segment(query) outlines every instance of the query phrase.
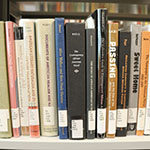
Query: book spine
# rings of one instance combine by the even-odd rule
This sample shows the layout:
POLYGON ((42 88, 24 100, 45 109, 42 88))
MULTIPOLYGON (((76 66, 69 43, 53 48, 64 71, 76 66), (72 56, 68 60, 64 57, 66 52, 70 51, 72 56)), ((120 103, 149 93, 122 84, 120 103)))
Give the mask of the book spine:
POLYGON ((54 33, 54 19, 40 19, 36 20, 36 34, 37 48, 37 52, 38 72, 38 76, 39 90, 40 108, 41 128, 41 135, 46 136, 54 136, 58 135, 57 122, 57 107, 56 88, 56 78, 55 49, 55 45, 54 38, 55 40, 54 33))
POLYGON ((136 133, 137 115, 137 108, 138 100, 139 82, 140 66, 141 44, 141 31, 142 29, 140 25, 137 25, 133 24, 130 26, 131 36, 131 53, 130 76, 130 82, 129 99, 128 117, 127 135, 135 135, 136 133))
POLYGON ((127 132, 127 113, 128 109, 129 93, 129 88, 130 70, 130 59, 131 41, 131 32, 119 32, 119 48, 118 53, 119 55, 118 60, 119 58, 118 69, 118 89, 117 106, 117 125, 116 136, 126 136, 127 132))
POLYGON ((96 31, 95 29, 86 29, 86 53, 87 51, 86 58, 86 65, 87 63, 86 70, 86 84, 87 90, 86 88, 87 96, 87 139, 91 139, 95 138, 96 122, 96 45, 95 41, 96 31))
POLYGON ((137 128, 136 135, 143 135, 144 133, 145 120, 146 106, 147 95, 148 79, 148 73, 149 57, 150 41, 150 32, 144 31, 142 31, 142 35, 141 42, 142 40, 141 53, 141 58, 140 73, 139 90, 139 94, 138 109, 137 124, 137 128))
POLYGON ((9 86, 10 97, 11 111, 12 120, 13 136, 15 137, 19 137, 21 133, 20 130, 19 107, 18 95, 17 82, 16 66, 15 51, 14 33, 14 31, 13 29, 15 25, 13 22, 7 22, 5 23, 6 35, 7 56, 8 70, 9 86))
POLYGON ((5 35, 5 29, 4 22, 2 21, 0 21, 0 43, 1 47, 0 54, 0 102, 1 100, 0 105, 0 137, 5 138, 11 137, 12 136, 11 121, 10 114, 10 110, 9 93, 8 81, 7 68, 7 61, 6 52, 5 35))
POLYGON ((106 100, 107 82, 107 9, 98 9, 97 18, 97 36, 96 34, 97 40, 97 137, 100 138, 105 138, 106 134, 106 100))
POLYGON ((27 136, 25 135, 29 135, 29 131, 28 114, 28 105, 27 92, 26 75, 26 65, 24 45, 23 34, 23 28, 21 27, 16 27, 14 28, 15 38, 15 50, 16 58, 17 74, 18 80, 17 84, 18 90, 19 100, 20 118, 21 127, 22 135, 27 136))
POLYGON ((150 114, 149 116, 150 108, 150 56, 149 58, 149 66, 148 77, 148 81, 147 96, 147 100, 146 109, 145 120, 144 135, 150 135, 150 114))
POLYGON ((40 135, 39 118, 38 100, 37 87, 37 79, 36 64, 35 47, 35 43, 34 26, 34 22, 31 20, 20 20, 19 24, 21 25, 19 26, 23 26, 24 38, 24 46, 26 53, 26 65, 27 71, 26 69, 27 75, 27 85, 28 103, 29 121, 29 132, 31 137, 39 137, 40 135))
POLYGON ((55 38, 56 56, 56 61, 57 79, 57 94, 58 104, 58 108, 59 132, 59 138, 62 139, 67 139, 68 137, 68 124, 67 109, 67 105, 66 88, 66 62, 65 57, 66 53, 65 46, 64 27, 64 19, 62 18, 55 18, 55 38))
POLYGON ((84 139, 85 137, 86 130, 85 123, 86 116, 85 115, 86 110, 85 105, 86 107, 85 100, 85 51, 85 25, 81 23, 67 23, 66 26, 66 47, 67 71, 67 89, 68 109, 69 138, 72 139, 84 139))
POLYGON ((116 131, 116 118, 117 100, 117 96, 118 72, 118 24, 116 23, 111 23, 113 24, 108 24, 108 71, 107 88, 107 121, 106 136, 111 138, 115 137, 116 131))

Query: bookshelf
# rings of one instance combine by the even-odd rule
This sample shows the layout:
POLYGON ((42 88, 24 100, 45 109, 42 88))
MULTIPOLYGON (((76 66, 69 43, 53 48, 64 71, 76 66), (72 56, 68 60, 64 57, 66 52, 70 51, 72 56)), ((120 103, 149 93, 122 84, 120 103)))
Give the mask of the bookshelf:
MULTIPOLYGON (((88 140, 59 140, 58 137, 43 137, 37 138, 23 137, 7 139, 0 139, 0 149, 32 149, 53 150, 60 150, 58 149, 65 150, 74 150, 78 148, 84 150, 91 150, 91 149, 95 150, 102 149, 102 150, 107 149, 149 149, 150 145, 150 137, 148 136, 126 136, 128 137, 110 139, 106 139, 100 140, 102 139, 88 140)), ((57 17, 74 18, 72 19, 79 18, 83 19, 85 18, 90 14, 88 13, 66 13, 68 12, 60 13, 56 12, 52 13, 44 12, 29 12, 19 11, 17 4, 17 2, 26 2, 30 0, 0 0, 0 20, 17 20, 20 18, 45 18, 49 17, 50 18, 57 17)), ((139 21, 150 21, 150 15, 132 14, 130 15, 126 14, 112 13, 114 14, 110 13, 108 15, 108 19, 113 20, 118 20, 139 21)), ((121 0, 93 0, 92 2, 106 3, 137 4, 145 4, 149 5, 150 4, 150 0, 125 0, 127 1, 121 0)), ((72 2, 73 0, 42 0, 45 1, 55 1, 72 2)), ((76 2, 91 2, 91 0, 74 0, 75 3, 76 2)), ((40 0, 31 0, 34 1, 42 1, 40 0)))

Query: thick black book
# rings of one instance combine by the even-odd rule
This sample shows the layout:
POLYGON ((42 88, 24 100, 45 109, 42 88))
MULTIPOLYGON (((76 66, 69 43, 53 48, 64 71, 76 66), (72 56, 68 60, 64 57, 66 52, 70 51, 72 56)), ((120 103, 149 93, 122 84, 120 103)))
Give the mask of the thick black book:
POLYGON ((118 61, 118 90, 117 107, 117 125, 116 136, 126 136, 127 132, 127 114, 128 110, 129 96, 129 89, 130 71, 130 62, 131 44, 131 32, 119 32, 119 40, 118 61))
POLYGON ((86 21, 86 56, 86 79, 87 87, 86 85, 87 107, 87 139, 91 139, 95 138, 96 128, 96 40, 96 36, 95 38, 96 33, 94 19, 93 21, 92 17, 89 17, 86 21))
POLYGON ((107 24, 107 9, 103 8, 105 9, 98 9, 91 15, 95 21, 96 35, 96 51, 97 55, 96 64, 96 77, 97 89, 96 93, 97 93, 96 97, 97 101, 97 138, 104 138, 106 135, 106 106, 107 97, 106 93, 107 89, 107 29, 108 31, 107 24))
POLYGON ((84 139, 86 136, 86 97, 85 99, 86 94, 86 90, 85 67, 85 24, 83 23, 67 23, 66 26, 66 49, 67 77, 67 90, 68 110, 68 118, 69 138, 72 139, 84 139))

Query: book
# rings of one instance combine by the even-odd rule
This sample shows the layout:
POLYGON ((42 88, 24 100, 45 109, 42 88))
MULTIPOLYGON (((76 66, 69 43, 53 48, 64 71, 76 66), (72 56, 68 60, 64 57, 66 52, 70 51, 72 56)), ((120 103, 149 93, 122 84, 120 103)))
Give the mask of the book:
POLYGON ((129 89, 130 71, 130 62, 131 44, 131 32, 126 32, 120 31, 119 34, 119 41, 118 58, 118 88, 117 105, 117 123, 116 136, 126 136, 127 132, 127 115, 128 111, 129 93, 129 89))
POLYGON ((5 24, 6 38, 6 42, 7 50, 6 48, 7 53, 7 57, 8 71, 9 84, 10 100, 12 121, 13 135, 15 137, 19 137, 21 133, 20 127, 20 123, 19 106, 18 92, 17 85, 17 78, 16 65, 15 50, 14 33, 14 29, 12 29, 16 26, 13 22, 9 21, 6 21, 5 24))
POLYGON ((150 32, 148 31, 142 31, 141 40, 141 57, 140 74, 139 86, 138 105, 138 109, 137 124, 137 128, 136 135, 140 135, 139 136, 144 134, 145 120, 146 107, 147 95, 148 79, 148 73, 149 57, 150 41, 150 32))
POLYGON ((86 93, 87 109, 87 128, 86 126, 87 132, 87 139, 91 139, 95 138, 96 130, 96 39, 96 32, 95 25, 94 21, 92 17, 88 17, 86 20, 85 24, 86 34, 86 93))
POLYGON ((9 89, 8 82, 7 65, 7 58, 6 49, 5 32, 5 25, 3 21, 0 21, 0 43, 1 47, 0 54, 0 101, 1 99, 0 108, 0 137, 3 138, 7 138, 12 137, 11 119, 10 112, 9 89))
POLYGON ((58 109, 59 133, 59 138, 62 139, 67 139, 68 137, 68 123, 67 110, 67 106, 66 83, 66 57, 65 59, 66 54, 65 43, 64 18, 55 18, 55 38, 56 56, 56 63, 57 87, 57 95, 58 105, 58 109))
POLYGON ((38 75, 39 95, 40 109, 41 129, 41 135, 44 136, 54 136, 58 135, 57 120, 57 104, 56 85, 56 76, 55 49, 55 43, 54 38, 55 40, 54 31, 54 19, 37 19, 36 22, 36 36, 37 56, 38 75))
POLYGON ((24 48, 26 52, 25 61, 26 59, 26 71, 27 87, 28 103, 29 121, 29 133, 31 137, 40 137, 40 133, 39 118, 39 112, 38 99, 38 95, 37 79, 37 75, 36 60, 36 56, 35 41, 34 20, 28 19, 21 19, 19 22, 19 24, 22 28, 23 26, 24 40, 24 48))
POLYGON ((66 62, 67 66, 66 70, 67 74, 67 90, 68 110, 68 122, 69 138, 72 139, 84 139, 86 135, 85 136, 86 130, 85 122, 86 118, 86 104, 85 96, 86 92, 85 85, 86 82, 85 77, 85 24, 83 23, 67 23, 66 26, 66 62))
POLYGON ((15 42, 15 48, 16 60, 17 74, 18 80, 17 85, 18 89, 19 101, 20 117, 21 131, 22 135, 27 136, 25 135, 29 135, 29 128, 28 107, 28 103, 27 90, 26 73, 26 62, 25 58, 26 52, 24 48, 24 42, 23 31, 23 27, 16 27, 14 28, 15 42))
POLYGON ((141 25, 133 24, 131 24, 129 28, 130 28, 131 34, 131 54, 130 59, 131 57, 130 66, 130 79, 129 101, 128 115, 128 119, 127 134, 130 135, 135 135, 136 133, 137 114, 138 96, 139 89, 139 85, 140 67, 140 63, 141 45, 141 33, 142 29, 141 25))
POLYGON ((117 96, 118 78, 118 23, 109 23, 108 26, 108 67, 107 65, 108 69, 107 84, 107 111, 106 116, 107 114, 106 133, 106 137, 110 137, 111 138, 115 137, 116 131, 116 118, 117 100, 117 96))
POLYGON ((106 100, 107 82, 107 9, 103 8, 105 9, 98 9, 91 15, 95 21, 96 35, 96 56, 97 54, 96 62, 97 60, 96 67, 96 79, 97 87, 96 93, 97 93, 96 97, 97 101, 97 137, 100 138, 104 138, 106 135, 106 100))

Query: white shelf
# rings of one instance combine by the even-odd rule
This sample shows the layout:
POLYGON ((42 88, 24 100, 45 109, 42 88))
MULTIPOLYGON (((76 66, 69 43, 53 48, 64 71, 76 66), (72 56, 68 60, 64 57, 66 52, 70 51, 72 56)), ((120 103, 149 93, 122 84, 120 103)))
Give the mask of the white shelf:
POLYGON ((104 139, 84 140, 61 140, 57 138, 59 137, 44 137, 36 138, 24 137, 5 139, 0 139, 0 149, 19 149, 23 150, 27 149, 31 149, 36 150, 34 149, 41 150, 93 150, 116 149, 150 149, 150 136, 126 136, 128 137, 123 137, 111 139, 104 139))

